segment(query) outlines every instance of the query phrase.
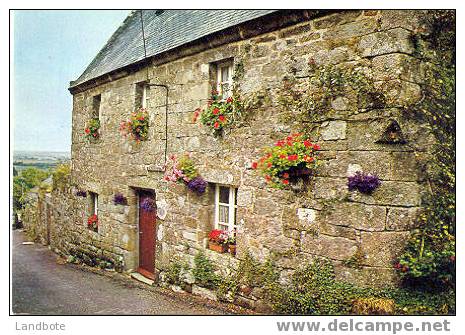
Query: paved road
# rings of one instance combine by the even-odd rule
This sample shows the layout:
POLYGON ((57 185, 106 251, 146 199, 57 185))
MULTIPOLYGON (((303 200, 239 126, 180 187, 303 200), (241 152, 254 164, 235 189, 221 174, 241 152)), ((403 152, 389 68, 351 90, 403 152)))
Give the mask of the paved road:
POLYGON ((23 245, 24 234, 15 230, 13 234, 12 267, 12 306, 14 314, 67 315, 124 314, 215 314, 230 314, 231 310, 219 304, 208 302, 188 294, 176 294, 139 283, 120 274, 102 275, 84 269, 78 265, 62 264, 57 263, 57 256, 46 247, 37 244, 31 245, 23 245))

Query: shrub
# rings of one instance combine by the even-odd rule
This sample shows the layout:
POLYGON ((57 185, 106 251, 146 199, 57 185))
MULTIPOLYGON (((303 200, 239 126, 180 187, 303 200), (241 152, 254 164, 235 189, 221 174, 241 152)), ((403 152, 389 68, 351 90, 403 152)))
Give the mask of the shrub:
POLYGON ((359 298, 355 299, 352 303, 352 307, 351 312, 352 314, 361 315, 391 315, 395 313, 395 303, 393 299, 379 298, 369 297, 367 298, 359 298))
POLYGON ((192 273, 194 277, 197 284, 198 285, 203 287, 212 289, 217 288, 219 281, 219 276, 214 273, 214 268, 211 262, 206 256, 203 251, 199 251, 194 258, 194 267, 192 273))
POLYGON ((52 181, 53 189, 56 190, 64 191, 69 184, 71 171, 70 166, 69 164, 60 164, 53 170, 52 175, 52 181))

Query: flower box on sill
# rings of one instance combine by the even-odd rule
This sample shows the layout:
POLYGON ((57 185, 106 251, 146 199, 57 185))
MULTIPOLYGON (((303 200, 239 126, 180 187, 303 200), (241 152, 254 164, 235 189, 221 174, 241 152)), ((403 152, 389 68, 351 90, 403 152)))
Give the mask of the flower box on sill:
POLYGON ((221 244, 210 241, 208 245, 210 250, 220 253, 226 253, 228 250, 228 245, 226 244, 221 244))

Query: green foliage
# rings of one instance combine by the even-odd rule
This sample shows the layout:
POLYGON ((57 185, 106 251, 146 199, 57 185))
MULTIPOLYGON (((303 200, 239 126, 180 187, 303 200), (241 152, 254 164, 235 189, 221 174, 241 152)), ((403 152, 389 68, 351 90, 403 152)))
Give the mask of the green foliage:
POLYGON ((275 145, 265 148, 265 154, 257 163, 253 163, 253 167, 259 169, 266 181, 271 187, 278 188, 284 188, 296 174, 305 170, 306 172, 315 170, 318 165, 317 152, 320 148, 318 144, 312 144, 306 137, 299 133, 288 136, 286 139, 278 141, 275 145))
POLYGON ((263 264, 254 259, 252 255, 248 252, 246 252, 243 259, 241 259, 236 275, 236 280, 238 284, 247 286, 252 287, 259 287, 268 286, 272 282, 277 281, 279 275, 275 272, 273 260, 271 258, 266 260, 263 264))
POLYGON ((403 288, 378 289, 361 287, 336 279, 333 267, 329 260, 317 260, 295 271, 288 285, 279 284, 276 280, 271 280, 267 286, 267 297, 276 312, 284 314, 339 315, 350 314, 357 310, 356 305, 362 300, 366 301, 377 302, 374 313, 378 314, 382 309, 384 313, 407 314, 451 314, 455 312, 454 292, 450 291, 439 294, 432 292, 412 290, 403 288), (388 300, 393 300, 396 306, 387 305, 388 300))
POLYGON ((76 246, 69 249, 69 254, 67 258, 68 262, 77 263, 82 263, 94 267, 99 267, 102 269, 114 269, 120 273, 124 267, 122 257, 117 258, 113 258, 105 255, 102 251, 94 251, 79 247, 76 246))
POLYGON ((430 154, 426 178, 430 188, 430 192, 422 198, 423 211, 418 219, 420 228, 414 231, 407 245, 396 266, 405 283, 414 286, 425 286, 436 289, 447 289, 454 285, 455 273, 455 173, 455 136, 456 132, 455 121, 455 11, 432 11, 424 23, 429 28, 423 36, 420 52, 421 56, 427 61, 425 72, 426 81, 422 88, 424 98, 418 103, 409 107, 416 118, 426 122, 435 138, 436 142, 430 154))
POLYGON ((99 138, 100 120, 97 118, 93 118, 88 121, 85 130, 85 135, 88 140, 91 141, 99 138))
POLYGON ((148 139, 149 121, 149 116, 147 110, 146 111, 143 107, 136 112, 131 113, 130 120, 121 122, 120 127, 120 131, 124 137, 128 136, 137 143, 140 143, 140 141, 144 141, 148 139))
POLYGON ((22 209, 25 204, 25 197, 28 192, 33 188, 40 185, 49 175, 48 171, 44 171, 36 168, 27 168, 18 175, 13 177, 13 207, 14 211, 22 209))
POLYGON ((186 266, 179 261, 174 261, 170 262, 166 269, 165 275, 166 281, 170 284, 177 285, 181 285, 182 281, 182 273, 186 266))
POLYGON ((334 112, 331 104, 336 97, 350 97, 358 103, 346 106, 352 112, 356 112, 361 109, 383 108, 385 104, 385 96, 374 84, 374 80, 367 70, 361 67, 341 67, 330 65, 322 67, 317 66, 312 58, 308 65, 308 70, 310 75, 308 79, 298 79, 294 77, 285 77, 278 98, 278 103, 286 113, 290 113, 289 117, 295 120, 296 116, 303 123, 311 122, 327 116, 329 112, 334 112))
POLYGON ((219 277, 214 271, 214 267, 211 261, 208 259, 203 251, 199 251, 194 258, 194 268, 192 269, 192 273, 194 276, 195 280, 198 285, 203 287, 212 289, 217 288, 219 281, 219 277))
POLYGON ((187 154, 178 159, 177 168, 183 172, 184 176, 188 177, 189 179, 193 179, 199 175, 194 163, 192 159, 187 154))
POLYGON ((227 127, 233 124, 235 120, 240 114, 240 104, 238 100, 231 97, 226 100, 222 100, 220 96, 215 91, 210 100, 206 109, 201 112, 200 116, 200 120, 202 124, 209 127, 213 130, 215 134, 219 134, 223 128, 227 127))
POLYGON ((65 164, 61 164, 59 165, 52 171, 53 189, 54 190, 64 191, 69 184, 70 180, 70 175, 71 171, 70 168, 70 164, 66 163, 65 164))

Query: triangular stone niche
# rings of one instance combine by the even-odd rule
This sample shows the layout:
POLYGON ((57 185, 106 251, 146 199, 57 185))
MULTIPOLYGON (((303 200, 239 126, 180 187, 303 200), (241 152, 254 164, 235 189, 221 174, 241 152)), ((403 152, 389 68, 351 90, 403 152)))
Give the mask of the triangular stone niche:
POLYGON ((408 142, 407 141, 404 136, 400 126, 396 120, 392 119, 381 136, 380 137, 375 143, 382 144, 405 144, 408 142))

